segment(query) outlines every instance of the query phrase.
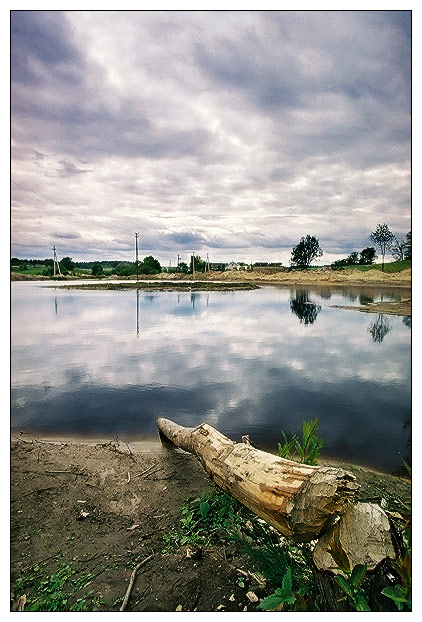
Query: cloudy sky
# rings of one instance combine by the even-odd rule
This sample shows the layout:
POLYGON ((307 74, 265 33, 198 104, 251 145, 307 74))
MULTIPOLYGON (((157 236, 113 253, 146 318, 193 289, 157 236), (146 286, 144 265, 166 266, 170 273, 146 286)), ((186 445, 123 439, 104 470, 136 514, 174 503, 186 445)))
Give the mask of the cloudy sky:
POLYGON ((11 94, 12 167, 11 256, 41 258, 52 256, 51 246, 56 245, 59 257, 67 255, 77 260, 108 259, 134 260, 135 232, 139 232, 140 257, 152 254, 163 263, 175 265, 178 252, 185 261, 192 251, 213 261, 281 261, 288 266, 292 247, 306 234, 318 236, 324 254, 318 263, 328 263, 370 245, 369 233, 384 221, 400 239, 410 230, 410 78, 411 28, 409 11, 160 11, 11 11, 11 94))

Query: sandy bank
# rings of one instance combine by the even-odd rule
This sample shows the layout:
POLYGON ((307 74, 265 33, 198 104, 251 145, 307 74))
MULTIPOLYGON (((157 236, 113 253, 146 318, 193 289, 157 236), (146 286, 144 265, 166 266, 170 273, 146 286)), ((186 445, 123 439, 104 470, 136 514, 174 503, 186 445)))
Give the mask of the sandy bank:
MULTIPOLYGON (((265 271, 237 271, 198 273, 194 275, 174 274, 163 273, 158 275, 150 276, 140 275, 140 280, 147 280, 156 279, 173 281, 181 280, 246 282, 283 284, 290 285, 300 284, 307 285, 349 285, 353 286, 380 285, 395 287, 411 287, 411 269, 395 273, 382 272, 376 269, 364 271, 354 269, 346 270, 321 269, 290 272, 286 271, 266 273, 265 271)), ((27 275, 12 273, 11 280, 49 280, 48 277, 35 277, 27 275)), ((81 277, 64 277, 64 280, 74 280, 81 277)), ((129 282, 136 277, 128 277, 129 282)))
MULTIPOLYGON (((185 545, 170 553, 163 553, 163 535, 179 525, 181 516, 179 509, 184 499, 189 496, 197 497, 214 488, 196 458, 184 452, 163 446, 158 441, 138 442, 57 439, 43 440, 17 435, 12 437, 11 454, 11 538, 12 586, 19 578, 21 587, 12 593, 12 605, 24 594, 30 599, 37 581, 50 575, 65 565, 71 568, 76 579, 92 575, 89 587, 74 596, 74 600, 92 589, 86 600, 88 606, 94 605, 101 611, 118 611, 134 566, 140 561, 153 555, 137 577, 127 611, 175 611, 178 607, 185 611, 253 611, 257 605, 250 602, 245 594, 252 588, 258 592, 251 575, 251 560, 225 541, 204 548, 192 557, 185 545)), ((410 499, 410 487, 407 481, 388 475, 381 475, 360 467, 343 465, 355 474, 361 485, 361 499, 383 500, 389 510, 400 510, 410 499)))

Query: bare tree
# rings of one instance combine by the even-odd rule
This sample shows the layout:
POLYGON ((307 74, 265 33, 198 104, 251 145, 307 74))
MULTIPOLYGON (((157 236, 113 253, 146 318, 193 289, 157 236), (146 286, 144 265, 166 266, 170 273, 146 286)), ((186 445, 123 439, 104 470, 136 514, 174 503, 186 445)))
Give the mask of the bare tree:
POLYGON ((404 239, 398 240, 400 239, 395 239, 391 246, 391 253, 395 259, 403 261, 405 258, 406 245, 406 241, 404 239))
POLYGON ((392 244, 395 239, 395 235, 389 230, 388 226, 384 223, 385 224, 378 224, 374 232, 371 233, 370 236, 371 241, 378 247, 382 255, 382 271, 384 271, 384 263, 385 255, 386 251, 390 249, 392 244))

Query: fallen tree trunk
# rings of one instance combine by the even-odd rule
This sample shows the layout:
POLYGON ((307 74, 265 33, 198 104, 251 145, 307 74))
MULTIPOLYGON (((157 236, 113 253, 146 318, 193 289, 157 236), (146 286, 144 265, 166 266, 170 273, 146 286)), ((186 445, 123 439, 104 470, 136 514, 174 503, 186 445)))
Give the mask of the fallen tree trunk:
POLYGON ((205 423, 193 428, 186 428, 161 417, 157 422, 162 440, 167 440, 184 450, 196 454, 213 481, 222 489, 230 494, 285 536, 297 542, 318 540, 313 551, 313 571, 320 596, 320 604, 323 611, 351 611, 356 610, 333 576, 340 572, 331 553, 333 540, 338 536, 342 548, 350 563, 350 569, 359 564, 365 564, 368 572, 368 603, 372 611, 386 611, 395 610, 394 602, 381 593, 384 587, 392 586, 390 560, 398 558, 402 544, 402 539, 381 508, 373 504, 356 502, 358 485, 354 476, 341 469, 326 467, 314 467, 282 459, 254 448, 248 443, 235 443, 205 423))
POLYGON ((249 444, 235 443, 210 426, 204 423, 194 428, 185 428, 167 419, 159 418, 157 424, 161 435, 180 448, 197 455, 205 469, 217 486, 230 494, 284 535, 297 542, 305 542, 318 538, 327 528, 337 514, 342 513, 347 503, 355 498, 358 487, 354 476, 341 469, 328 467, 317 467, 296 463, 256 449, 249 444))

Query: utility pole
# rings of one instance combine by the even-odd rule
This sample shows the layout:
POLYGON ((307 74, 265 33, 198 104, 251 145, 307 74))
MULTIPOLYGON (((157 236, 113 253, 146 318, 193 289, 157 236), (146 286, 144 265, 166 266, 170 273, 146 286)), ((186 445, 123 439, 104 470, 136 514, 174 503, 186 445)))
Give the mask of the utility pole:
POLYGON ((206 272, 210 272, 210 269, 209 256, 207 252, 206 262, 206 266, 205 270, 206 272))
POLYGON ((54 245, 52 249, 53 251, 53 276, 57 275, 56 274, 56 266, 57 264, 58 274, 60 274, 61 275, 59 263, 57 259, 56 248, 54 245))
POLYGON ((136 256, 136 281, 138 281, 138 241, 139 233, 135 232, 135 238, 136 256))
POLYGON ((195 256, 193 251, 192 254, 192 273, 194 279, 195 273, 195 256))
POLYGON ((177 272, 179 272, 180 260, 180 256, 178 252, 177 259, 177 272))

